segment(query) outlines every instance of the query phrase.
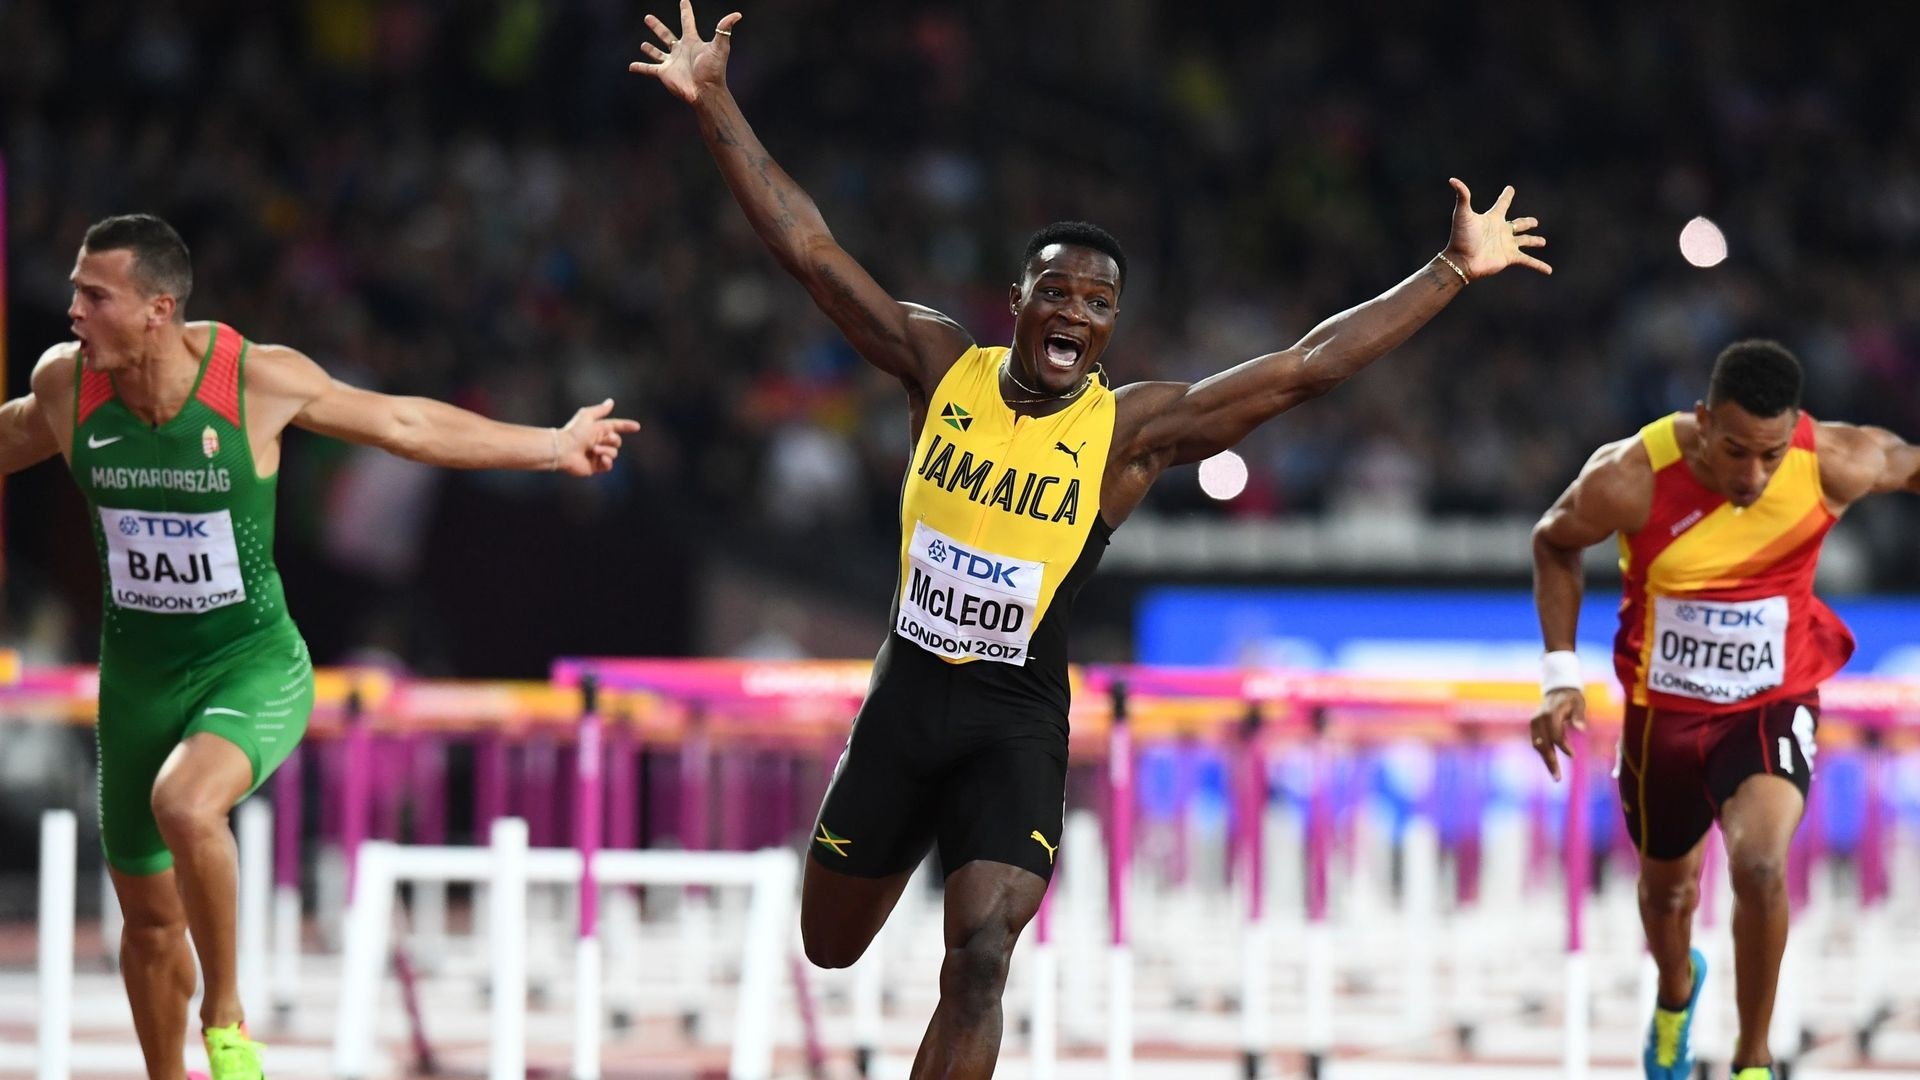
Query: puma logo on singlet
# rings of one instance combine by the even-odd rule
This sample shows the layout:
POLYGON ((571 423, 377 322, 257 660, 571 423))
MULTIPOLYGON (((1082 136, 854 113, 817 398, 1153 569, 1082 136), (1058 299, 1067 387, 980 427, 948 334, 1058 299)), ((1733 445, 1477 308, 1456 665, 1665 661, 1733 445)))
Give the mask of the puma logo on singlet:
POLYGON ((850 857, 845 849, 851 843, 850 839, 837 837, 830 832, 822 822, 819 826, 819 834, 814 837, 814 841, 824 845, 834 852, 842 857, 850 857))
POLYGON ((1043 834, 1039 830, 1035 830, 1030 833, 1030 838, 1039 843, 1047 852, 1050 866, 1054 861, 1054 857, 1057 850, 1057 846, 1048 843, 1043 834))
POLYGON ((1078 448, 1069 449, 1063 441, 1057 441, 1055 445, 1056 449, 1068 455, 1075 463, 1076 469, 1080 463, 1078 454, 1087 445, 1084 439, 1078 448))

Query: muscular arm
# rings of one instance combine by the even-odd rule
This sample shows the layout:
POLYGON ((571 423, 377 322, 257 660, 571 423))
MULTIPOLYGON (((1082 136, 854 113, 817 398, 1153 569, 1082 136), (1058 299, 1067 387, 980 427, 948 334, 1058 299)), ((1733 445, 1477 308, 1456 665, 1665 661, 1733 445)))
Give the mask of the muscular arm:
POLYGON ((0 404, 0 475, 10 475, 43 461, 60 451, 52 431, 45 419, 38 398, 30 393, 0 404))
POLYGON ((24 427, 14 434, 26 441, 16 442, 13 434, 8 437, 5 472, 10 473, 30 466, 52 453, 69 454, 73 435, 78 366, 78 344, 66 342, 47 349, 37 362, 31 376, 31 397, 22 400, 31 401, 30 412, 25 406, 13 422, 24 424, 29 419, 44 435, 24 427))
MULTIPOLYGON (((1581 552, 1616 532, 1633 532, 1644 526, 1651 510, 1652 472, 1641 440, 1632 438, 1604 446, 1594 453, 1578 477, 1542 517, 1532 532, 1535 604, 1547 653, 1574 651, 1582 591, 1581 552)), ((1561 777, 1559 755, 1574 753, 1566 729, 1584 729, 1586 701, 1581 687, 1562 685, 1545 693, 1539 710, 1530 722, 1532 747, 1557 782, 1561 777)))
POLYGON ((1139 392, 1150 415, 1133 444, 1137 453, 1164 456, 1167 466, 1201 461, 1241 442, 1253 429, 1293 407, 1329 391, 1406 340, 1457 295, 1465 283, 1436 256, 1428 265, 1376 298, 1323 321, 1291 348, 1250 360, 1191 385, 1147 383, 1139 392))
POLYGON ((1573 650, 1583 586, 1581 560, 1584 550, 1616 532, 1634 532, 1645 524, 1652 504, 1651 467, 1639 438, 1604 445, 1591 457, 1581 473, 1540 519, 1532 533, 1535 603, 1547 651, 1573 650))
POLYGON ((441 467, 468 469, 564 470, 577 476, 608 468, 620 443, 619 433, 639 429, 632 421, 603 419, 612 403, 581 410, 565 428, 534 427, 500 422, 434 399, 388 395, 356 388, 331 378, 310 359, 295 350, 278 346, 255 346, 247 362, 249 408, 276 433, 288 424, 359 445, 373 446, 410 460, 441 467))
POLYGON ((730 92, 723 86, 703 94, 695 109, 703 137, 727 184, 754 229, 781 266, 807 289, 814 301, 868 363, 928 395, 947 366, 973 343, 966 331, 946 316, 920 305, 897 303, 833 237, 813 201, 768 153, 746 121, 730 92))
MULTIPOLYGON (((748 124, 725 81, 725 64, 731 48, 730 32, 705 42, 698 37, 690 6, 683 1, 681 34, 677 35, 649 15, 649 24, 671 50, 670 55, 649 44, 643 48, 660 64, 633 64, 631 69, 658 78, 672 92, 692 105, 704 140, 730 190, 754 230, 781 266, 799 281, 857 351, 873 366, 899 379, 923 401, 953 361, 973 343, 966 331, 947 317, 923 306, 896 302, 836 241, 812 199, 773 159, 748 124)), ((723 31, 739 23, 739 17, 732 14, 719 22, 723 31)))
POLYGON ((1822 422, 1816 432, 1822 485, 1831 510, 1841 513, 1852 503, 1865 496, 1904 491, 1920 494, 1920 446, 1911 445, 1894 433, 1878 427, 1822 422))
POLYGON ((1526 252, 1547 242, 1531 231, 1539 222, 1529 217, 1507 220, 1514 190, 1506 187, 1486 213, 1475 213, 1466 184, 1450 181, 1456 195, 1448 245, 1424 267, 1382 295, 1322 322, 1291 348, 1252 360, 1189 386, 1171 383, 1147 384, 1120 399, 1120 458, 1133 480, 1123 480, 1112 505, 1122 511, 1137 503, 1146 483, 1165 466, 1202 460, 1238 443, 1255 427, 1310 398, 1323 394, 1402 343, 1450 302, 1466 284, 1518 264, 1548 274, 1552 268, 1526 252))

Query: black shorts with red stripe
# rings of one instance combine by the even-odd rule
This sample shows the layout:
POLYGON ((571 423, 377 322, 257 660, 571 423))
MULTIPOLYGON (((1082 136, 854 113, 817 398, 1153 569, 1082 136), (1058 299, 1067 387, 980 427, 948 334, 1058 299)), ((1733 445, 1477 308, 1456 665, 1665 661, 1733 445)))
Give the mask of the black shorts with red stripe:
POLYGON ((1663 860, 1681 859, 1703 838, 1726 802, 1749 777, 1774 774, 1794 784, 1805 797, 1812 781, 1819 700, 1817 691, 1805 696, 1776 700, 1745 709, 1716 712, 1689 712, 1628 705, 1615 773, 1628 831, 1642 855, 1663 860))

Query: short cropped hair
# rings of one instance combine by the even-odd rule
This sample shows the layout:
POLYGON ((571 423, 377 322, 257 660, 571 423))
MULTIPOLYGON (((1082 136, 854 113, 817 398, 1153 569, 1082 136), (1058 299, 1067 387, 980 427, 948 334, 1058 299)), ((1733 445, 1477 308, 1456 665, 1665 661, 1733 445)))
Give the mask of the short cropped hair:
POLYGON ((1800 407, 1803 378, 1801 365, 1791 352, 1777 342, 1763 339, 1749 339, 1729 345, 1717 357, 1711 376, 1707 404, 1711 408, 1729 400, 1756 417, 1770 418, 1800 407))
POLYGON ((192 291, 193 281, 190 251, 174 227, 155 215, 141 213, 109 217, 93 224, 84 235, 83 250, 92 253, 127 249, 133 253, 132 274, 135 283, 146 296, 168 295, 176 299, 175 320, 183 320, 186 303, 192 291))
POLYGON ((1022 262, 1023 271, 1045 247, 1057 244, 1084 247, 1099 251, 1111 257, 1115 262, 1119 276, 1117 291, 1123 291, 1127 270, 1127 258, 1119 242, 1111 233, 1097 225, 1081 221, 1063 221, 1050 224, 1036 231, 1028 240, 1022 262))

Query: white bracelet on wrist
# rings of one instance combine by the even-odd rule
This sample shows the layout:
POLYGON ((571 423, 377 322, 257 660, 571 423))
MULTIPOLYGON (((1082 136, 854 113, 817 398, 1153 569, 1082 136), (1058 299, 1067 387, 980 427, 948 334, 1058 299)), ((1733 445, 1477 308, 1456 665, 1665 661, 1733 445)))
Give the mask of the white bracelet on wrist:
POLYGON ((1569 650, 1547 651, 1542 658, 1542 671, 1541 686, 1543 695, 1559 689, 1569 689, 1584 690, 1585 684, 1580 661, 1576 652, 1569 650))

